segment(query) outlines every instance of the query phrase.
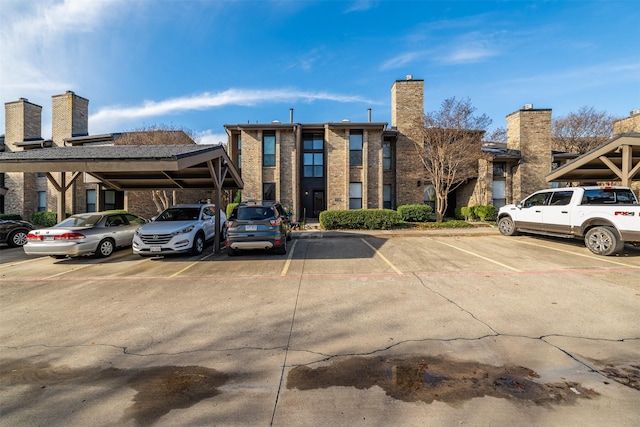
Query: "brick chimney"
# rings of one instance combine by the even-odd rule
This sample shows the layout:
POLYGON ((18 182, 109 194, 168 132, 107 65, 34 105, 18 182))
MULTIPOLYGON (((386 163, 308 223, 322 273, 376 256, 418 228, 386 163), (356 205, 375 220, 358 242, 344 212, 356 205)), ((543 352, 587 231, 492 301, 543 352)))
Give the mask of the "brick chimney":
POLYGON ((549 186, 545 179, 546 175, 551 172, 553 158, 552 153, 552 131, 551 127, 552 109, 534 109, 532 104, 526 104, 523 108, 506 116, 507 128, 507 148, 521 151, 521 161, 513 173, 513 201, 521 200, 529 194, 549 186))
POLYGON ((41 138, 41 125, 42 107, 32 103, 24 98, 20 98, 19 100, 5 103, 5 142, 6 148, 10 151, 20 151, 23 149, 15 146, 16 143, 23 142, 24 140, 41 138))
POLYGON ((418 203, 422 203, 424 197, 423 192, 425 181, 424 167, 416 154, 414 141, 421 141, 421 130, 424 125, 424 80, 415 79, 410 74, 403 80, 396 80, 391 89, 391 125, 397 129, 397 139, 395 148, 397 173, 396 178, 396 200, 398 205, 418 203))
POLYGON ((55 145, 60 147, 64 145, 64 139, 74 136, 84 136, 88 135, 88 100, 75 94, 73 91, 68 91, 64 94, 52 96, 52 139, 55 145))

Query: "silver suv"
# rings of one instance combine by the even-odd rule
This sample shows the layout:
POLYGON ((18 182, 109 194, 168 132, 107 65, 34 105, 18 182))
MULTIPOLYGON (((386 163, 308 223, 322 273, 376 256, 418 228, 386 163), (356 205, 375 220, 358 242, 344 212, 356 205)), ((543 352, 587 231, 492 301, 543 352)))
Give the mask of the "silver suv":
POLYGON ((220 215, 220 223, 221 241, 225 239, 226 221, 226 215, 212 204, 181 204, 167 208, 150 222, 140 227, 135 233, 132 244, 133 253, 143 256, 150 256, 190 252, 194 255, 199 255, 203 252, 206 242, 212 241, 215 237, 215 220, 216 210, 220 215))
POLYGON ((226 251, 229 256, 234 256, 241 250, 270 249, 279 254, 286 254, 287 248, 287 241, 291 240, 291 214, 286 212, 282 205, 276 202, 263 201, 261 202, 244 202, 234 208, 227 222, 227 230, 226 251))

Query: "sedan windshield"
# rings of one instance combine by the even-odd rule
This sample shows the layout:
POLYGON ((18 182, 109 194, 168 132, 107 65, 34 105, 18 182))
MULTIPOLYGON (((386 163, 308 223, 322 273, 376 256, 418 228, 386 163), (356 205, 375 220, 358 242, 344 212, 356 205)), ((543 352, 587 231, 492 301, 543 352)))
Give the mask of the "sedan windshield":
POLYGON ((162 212, 154 221, 176 221, 195 220, 199 218, 200 210, 199 208, 169 208, 162 212))
POLYGON ((89 227, 93 226, 99 222, 102 216, 98 215, 84 215, 82 216, 72 216, 59 223, 56 227, 89 227))

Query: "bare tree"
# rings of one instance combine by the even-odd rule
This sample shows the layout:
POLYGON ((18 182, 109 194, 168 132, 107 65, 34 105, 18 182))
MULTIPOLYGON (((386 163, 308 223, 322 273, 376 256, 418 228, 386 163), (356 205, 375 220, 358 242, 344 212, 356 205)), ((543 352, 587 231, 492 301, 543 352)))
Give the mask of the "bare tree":
POLYGON ((436 221, 442 222, 448 206, 447 195, 469 179, 477 177, 478 167, 478 160, 481 154, 482 138, 492 120, 484 114, 479 116, 474 115, 475 109, 468 98, 459 101, 454 97, 443 101, 440 110, 435 111, 425 114, 420 141, 414 141, 417 152, 425 168, 427 177, 435 188, 436 202, 436 221))
POLYGON ((492 132, 485 136, 485 141, 489 142, 500 143, 507 143, 507 132, 505 128, 501 127, 494 129, 492 132))
MULTIPOLYGON (((165 125, 153 125, 120 134, 113 142, 117 145, 187 145, 196 143, 194 139, 191 131, 184 129, 177 129, 171 126, 165 125)), ((175 190, 168 192, 165 190, 151 190, 151 196, 158 213, 172 205, 177 203, 177 194, 175 190)))
POLYGON ((612 137, 613 129, 613 123, 617 118, 604 112, 598 112, 592 107, 584 106, 579 109, 577 113, 572 112, 565 116, 559 117, 553 120, 552 128, 553 144, 554 149, 559 151, 583 154, 605 142, 612 137))

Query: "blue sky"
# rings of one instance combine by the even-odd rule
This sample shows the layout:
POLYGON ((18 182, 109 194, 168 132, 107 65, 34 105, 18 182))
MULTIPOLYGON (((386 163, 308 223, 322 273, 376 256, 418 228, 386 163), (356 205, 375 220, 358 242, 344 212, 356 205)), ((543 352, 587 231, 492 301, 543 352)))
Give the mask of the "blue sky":
MULTIPOLYGON (((493 119, 492 128, 506 127, 505 116, 531 102, 535 108, 551 108, 555 118, 588 106, 622 118, 640 106, 640 11, 637 1, 390 1, 230 0, 226 1, 164 0, 1 0, 0 5, 0 96, 3 103, 25 98, 43 107, 42 137, 51 137, 51 96, 71 90, 89 100, 89 133, 94 134, 125 131, 155 126, 189 129, 203 143, 226 141, 223 124, 289 122, 289 109, 294 108, 294 122, 315 123, 367 120, 367 109, 372 108, 372 121, 390 123, 390 87, 408 74, 425 81, 425 111, 435 111, 447 97, 469 98, 479 114, 486 114, 493 119)), ((4 134, 4 111, 2 107, 1 130, 4 134)))

